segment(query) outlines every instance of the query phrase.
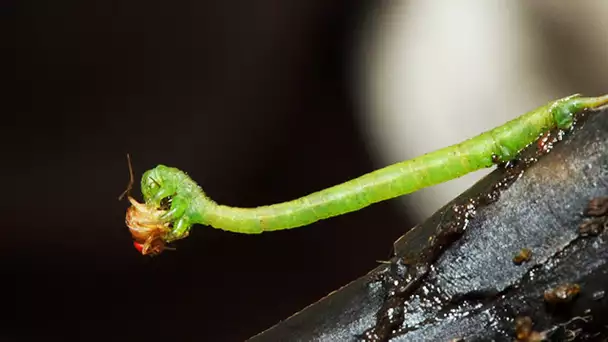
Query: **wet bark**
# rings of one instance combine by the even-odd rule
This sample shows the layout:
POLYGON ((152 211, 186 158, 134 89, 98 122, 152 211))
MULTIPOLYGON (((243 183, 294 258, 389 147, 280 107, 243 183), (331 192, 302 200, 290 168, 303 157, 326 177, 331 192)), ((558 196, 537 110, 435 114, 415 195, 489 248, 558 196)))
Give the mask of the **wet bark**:
POLYGON ((251 339, 255 341, 344 341, 355 340, 378 341, 440 341, 461 340, 531 341, 542 336, 550 340, 593 340, 608 336, 608 300, 603 297, 608 280, 608 236, 605 232, 608 189, 608 109, 585 114, 575 128, 554 145, 532 144, 515 163, 503 165, 394 243, 394 258, 363 276, 251 339))

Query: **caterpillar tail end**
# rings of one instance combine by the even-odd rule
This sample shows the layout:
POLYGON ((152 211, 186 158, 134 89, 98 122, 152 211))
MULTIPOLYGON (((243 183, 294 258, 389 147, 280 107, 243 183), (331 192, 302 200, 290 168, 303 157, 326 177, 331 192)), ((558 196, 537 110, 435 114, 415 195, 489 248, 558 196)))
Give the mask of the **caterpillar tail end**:
POLYGON ((608 94, 605 95, 597 97, 581 97, 577 99, 580 104, 581 108, 579 109, 597 109, 604 106, 608 105, 608 94))
POLYGON ((579 94, 575 94, 559 100, 555 101, 551 107, 551 111, 557 126, 561 129, 567 129, 571 128, 575 118, 574 118, 576 114, 584 110, 593 109, 593 110, 608 105, 608 94, 596 97, 583 97, 579 94))

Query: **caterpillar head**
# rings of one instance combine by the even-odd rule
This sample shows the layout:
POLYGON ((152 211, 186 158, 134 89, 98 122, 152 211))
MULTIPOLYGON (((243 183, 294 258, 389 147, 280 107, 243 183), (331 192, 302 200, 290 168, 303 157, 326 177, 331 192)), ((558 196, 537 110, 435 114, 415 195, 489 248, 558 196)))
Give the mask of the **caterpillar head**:
POLYGON ((158 165, 158 166, 144 173, 141 180, 141 190, 146 204, 157 207, 161 207, 161 201, 166 198, 175 194, 179 183, 179 170, 163 165, 158 165))
POLYGON ((143 255, 156 255, 167 249, 173 249, 165 245, 170 241, 188 236, 186 219, 177 220, 183 214, 186 206, 182 197, 172 201, 183 179, 183 173, 177 169, 161 165, 144 173, 141 182, 141 190, 144 197, 144 203, 139 203, 129 194, 133 184, 133 171, 130 161, 131 156, 127 155, 130 175, 130 180, 126 190, 119 196, 119 200, 126 195, 132 206, 127 209, 125 221, 134 240, 133 243, 136 249, 143 255), (181 228, 176 236, 173 230, 176 219, 178 224, 174 228, 181 228))

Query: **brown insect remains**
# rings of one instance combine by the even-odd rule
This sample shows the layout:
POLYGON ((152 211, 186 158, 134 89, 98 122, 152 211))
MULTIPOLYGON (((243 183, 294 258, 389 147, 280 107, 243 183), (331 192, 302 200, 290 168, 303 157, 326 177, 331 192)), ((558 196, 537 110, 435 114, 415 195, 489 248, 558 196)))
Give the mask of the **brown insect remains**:
POLYGON ((160 253, 166 249, 165 243, 163 237, 171 230, 169 222, 163 222, 160 217, 166 212, 160 209, 152 208, 143 203, 138 202, 129 195, 128 198, 132 206, 128 208, 125 221, 134 240, 135 247, 144 255, 155 255, 160 253))
POLYGON ((169 222, 163 222, 161 216, 167 211, 160 209, 154 208, 142 203, 137 202, 130 194, 134 181, 134 175, 129 154, 127 156, 130 178, 126 189, 119 197, 119 201, 126 195, 131 205, 127 210, 125 221, 134 240, 134 247, 143 255, 156 255, 169 248, 165 246, 164 237, 171 229, 169 222))

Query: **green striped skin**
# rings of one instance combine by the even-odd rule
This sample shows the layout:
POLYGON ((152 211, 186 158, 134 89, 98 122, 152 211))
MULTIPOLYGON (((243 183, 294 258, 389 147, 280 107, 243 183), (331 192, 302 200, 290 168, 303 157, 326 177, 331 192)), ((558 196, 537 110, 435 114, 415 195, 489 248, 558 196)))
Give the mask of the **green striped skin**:
POLYGON ((165 238, 167 242, 185 237, 193 224, 202 224, 229 231, 249 234, 293 228, 307 225, 319 220, 358 210, 375 203, 403 195, 456 178, 480 169, 490 167, 498 161, 508 161, 516 157, 519 152, 545 132, 553 128, 568 129, 572 126, 575 114, 585 109, 596 108, 608 103, 608 96, 585 98, 575 94, 549 103, 501 126, 458 144, 432 152, 410 160, 397 163, 364 175, 360 177, 292 201, 254 208, 239 208, 220 205, 211 200, 191 178, 178 169, 162 165, 148 171, 143 175, 141 185, 146 204, 159 207, 163 198, 171 196, 171 206, 163 219, 173 223, 172 233, 165 238))

